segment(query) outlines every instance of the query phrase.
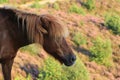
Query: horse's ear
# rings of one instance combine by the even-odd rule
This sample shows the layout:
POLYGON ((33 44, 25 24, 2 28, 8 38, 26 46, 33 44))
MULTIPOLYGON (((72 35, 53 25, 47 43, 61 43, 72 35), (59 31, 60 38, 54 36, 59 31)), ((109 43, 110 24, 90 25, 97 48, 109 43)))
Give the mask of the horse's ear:
POLYGON ((37 27, 39 31, 45 34, 47 34, 48 33, 46 29, 45 29, 40 25, 37 26, 37 27))
POLYGON ((40 20, 42 27, 43 28, 49 33, 49 29, 52 23, 53 23, 52 20, 53 16, 52 18, 51 16, 46 14, 47 15, 41 15, 40 20))
POLYGON ((48 32, 43 26, 43 24, 40 18, 39 21, 38 19, 36 25, 37 23, 37 30, 41 33, 42 31, 43 34, 47 34, 48 32))

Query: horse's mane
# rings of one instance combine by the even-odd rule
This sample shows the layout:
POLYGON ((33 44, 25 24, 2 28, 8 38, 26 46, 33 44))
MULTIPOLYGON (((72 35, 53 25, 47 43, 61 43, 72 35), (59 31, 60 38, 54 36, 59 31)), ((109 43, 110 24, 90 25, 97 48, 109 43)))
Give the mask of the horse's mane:
POLYGON ((22 29, 23 33, 26 28, 28 38, 30 42, 39 42, 44 43, 42 42, 43 40, 43 34, 48 34, 48 36, 49 38, 57 40, 59 38, 65 37, 68 32, 66 27, 64 27, 64 26, 58 19, 53 16, 48 14, 40 15, 30 13, 15 9, 7 8, 8 9, 4 8, 0 8, 0 9, 8 11, 10 11, 14 14, 15 14, 16 19, 17 19, 16 21, 18 25, 18 27, 22 27, 22 29), (21 23, 20 21, 21 19, 21 23))

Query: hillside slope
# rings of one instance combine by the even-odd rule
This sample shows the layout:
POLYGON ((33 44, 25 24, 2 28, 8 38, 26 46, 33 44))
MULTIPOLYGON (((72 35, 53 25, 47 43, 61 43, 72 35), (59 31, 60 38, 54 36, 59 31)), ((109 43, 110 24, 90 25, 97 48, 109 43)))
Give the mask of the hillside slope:
MULTIPOLYGON (((30 12, 34 12, 37 14, 50 14, 57 17, 59 19, 64 23, 64 26, 67 26, 69 30, 69 35, 67 39, 68 42, 71 46, 73 50, 84 64, 90 76, 89 80, 120 80, 120 35, 113 33, 116 31, 111 31, 113 30, 108 27, 107 28, 105 16, 111 13, 115 14, 114 13, 119 15, 120 11, 120 0, 103 0, 97 1, 99 0, 94 0, 93 5, 91 1, 92 6, 90 9, 86 7, 86 1, 88 0, 68 0, 64 1, 60 1, 53 3, 47 3, 43 5, 41 5, 37 2, 31 2, 34 3, 26 7, 23 7, 17 3, 17 7, 24 10, 28 10, 30 12)), ((38 48, 38 51, 34 51, 34 48, 32 55, 30 52, 31 48, 26 50, 28 50, 28 52, 20 51, 18 51, 18 53, 14 63, 12 72, 13 76, 13 80, 21 80, 26 79, 26 76, 30 74, 32 78, 30 76, 30 80, 37 78, 39 74, 39 68, 42 67, 43 69, 44 59, 46 58, 47 54, 44 50, 40 48, 40 51, 38 48), (34 53, 38 52, 38 54, 34 53)), ((116 20, 116 24, 118 25, 117 22, 116 20)), ((3 75, 1 73, 0 75, 1 76, 3 75)), ((120 25, 119 28, 117 29, 120 29, 120 25)), ((1 72, 1 70, 0 69, 0 74, 1 72)), ((0 79, 1 80, 2 77, 0 79)))

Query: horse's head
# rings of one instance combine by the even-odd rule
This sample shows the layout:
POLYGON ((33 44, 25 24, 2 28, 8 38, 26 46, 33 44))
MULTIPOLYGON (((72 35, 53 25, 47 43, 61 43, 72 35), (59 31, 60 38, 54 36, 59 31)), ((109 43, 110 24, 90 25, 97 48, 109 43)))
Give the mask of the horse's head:
POLYGON ((60 39, 62 40, 55 40, 48 38, 50 37, 45 37, 44 40, 44 49, 49 53, 52 55, 62 63, 63 63, 68 66, 72 65, 75 61, 76 59, 76 57, 67 43, 65 39, 65 38, 60 39))
POLYGON ((45 33, 43 37, 44 37, 44 39, 43 46, 45 50, 57 59, 62 63, 63 63, 67 66, 72 66, 70 65, 74 64, 75 60, 76 60, 76 56, 75 55, 68 44, 67 43, 65 37, 67 29, 63 27, 55 17, 48 15, 43 15, 41 18, 42 25, 45 30, 44 31, 45 33))
MULTIPOLYGON (((33 43, 31 42, 40 43, 42 45, 46 52, 47 51, 49 53, 57 59, 62 63, 63 63, 68 66, 72 65, 75 62, 76 58, 76 57, 72 51, 70 47, 67 43, 65 39, 65 37, 67 33, 67 28, 62 25, 59 20, 58 20, 54 17, 50 15, 43 15, 35 16, 34 14, 30 15, 25 15, 25 12, 24 14, 19 12, 16 12, 16 13, 18 16, 18 23, 21 19, 22 21, 22 25, 23 31, 26 30, 27 30, 27 35, 29 42, 33 43), (26 28, 24 27, 26 24, 26 28)), ((18 24, 19 26, 19 23, 18 24)))

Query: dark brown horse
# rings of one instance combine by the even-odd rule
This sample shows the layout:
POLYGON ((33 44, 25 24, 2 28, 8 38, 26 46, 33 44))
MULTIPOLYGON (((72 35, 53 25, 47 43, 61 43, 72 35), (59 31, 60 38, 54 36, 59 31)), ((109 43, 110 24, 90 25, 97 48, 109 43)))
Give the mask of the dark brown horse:
POLYGON ((75 62, 76 58, 71 49, 68 45, 65 39, 65 35, 67 30, 56 18, 50 15, 38 15, 30 13, 27 13, 19 10, 7 8, 0 8, 0 62, 2 65, 2 70, 4 77, 5 80, 11 80, 11 71, 12 65, 18 49, 23 46, 33 43, 38 43, 43 46, 44 50, 51 54, 53 56, 57 59, 62 63, 63 63, 68 66, 70 66, 75 62))

